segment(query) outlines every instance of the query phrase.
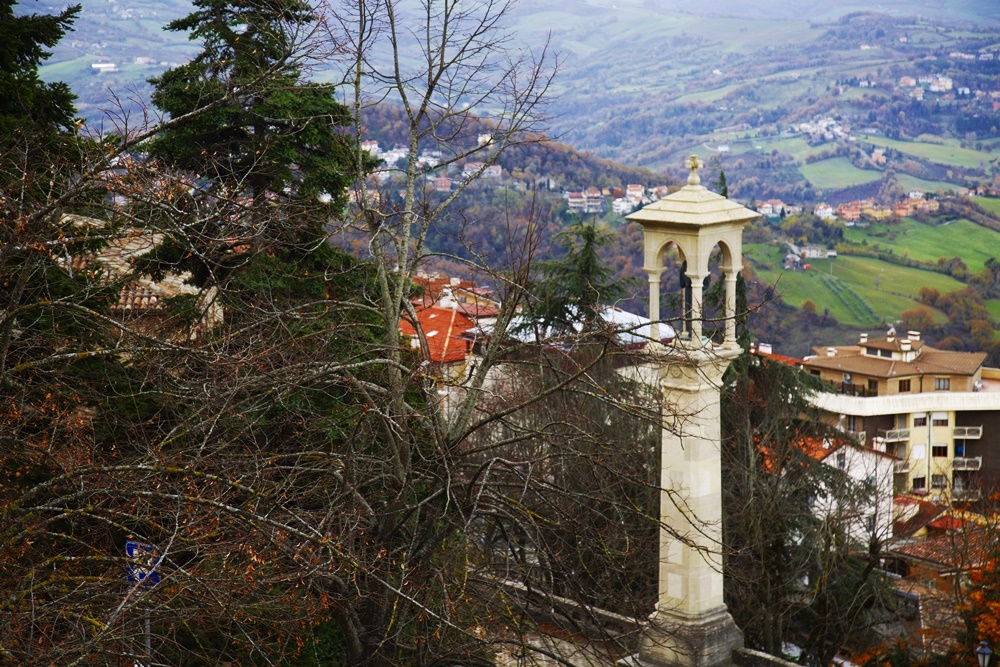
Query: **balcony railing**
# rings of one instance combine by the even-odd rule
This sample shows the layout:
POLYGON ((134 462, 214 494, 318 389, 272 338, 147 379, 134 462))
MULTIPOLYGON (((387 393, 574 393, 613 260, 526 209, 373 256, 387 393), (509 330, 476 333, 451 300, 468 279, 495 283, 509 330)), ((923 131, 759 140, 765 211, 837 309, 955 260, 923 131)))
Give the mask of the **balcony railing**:
POLYGON ((878 430, 878 436, 880 437, 886 442, 897 442, 910 440, 910 429, 893 429, 891 430, 878 430))
POLYGON ((964 427, 955 427, 953 430, 953 437, 957 439, 981 439, 983 426, 966 426, 964 427))
POLYGON ((953 470, 958 471, 977 471, 981 469, 982 465, 982 457, 955 457, 953 460, 953 470))
POLYGON ((895 461, 893 465, 893 472, 896 474, 904 474, 910 472, 910 463, 907 459, 902 461, 895 461))
POLYGON ((870 390, 864 385, 859 385, 847 383, 834 383, 838 389, 840 394, 851 396, 870 397, 878 396, 877 390, 870 390))

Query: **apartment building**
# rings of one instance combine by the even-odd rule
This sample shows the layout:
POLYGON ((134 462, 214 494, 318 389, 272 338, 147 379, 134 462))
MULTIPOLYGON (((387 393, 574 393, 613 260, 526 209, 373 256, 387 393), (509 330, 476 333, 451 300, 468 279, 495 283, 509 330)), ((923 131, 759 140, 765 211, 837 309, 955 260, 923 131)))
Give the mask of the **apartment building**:
POLYGON ((830 421, 856 436, 864 445, 894 456, 894 491, 957 500, 977 500, 985 488, 993 488, 1000 466, 1000 369, 983 368, 986 354, 937 350, 927 345, 915 330, 898 337, 892 328, 884 338, 871 339, 864 333, 855 345, 814 349, 817 355, 804 358, 802 368, 837 387, 835 393, 818 394, 813 400, 830 421))

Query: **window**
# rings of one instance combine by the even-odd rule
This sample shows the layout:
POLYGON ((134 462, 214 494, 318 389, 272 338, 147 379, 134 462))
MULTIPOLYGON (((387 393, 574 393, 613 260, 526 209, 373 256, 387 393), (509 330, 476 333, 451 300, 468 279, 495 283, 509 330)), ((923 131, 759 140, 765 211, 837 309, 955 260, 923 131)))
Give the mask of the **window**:
POLYGON ((950 391, 950 378, 935 378, 935 391, 950 391))
POLYGON ((947 476, 942 474, 933 474, 932 477, 932 488, 938 489, 947 488, 947 476))
POLYGON ((879 356, 882 357, 887 358, 891 358, 893 353, 889 350, 880 350, 879 352, 879 356))
POLYGON ((842 470, 846 468, 846 451, 838 451, 837 454, 836 463, 838 468, 842 470))
POLYGON ((932 448, 932 456, 937 458, 944 457, 948 457, 948 448, 947 444, 935 444, 932 448))
POLYGON ((846 427, 847 431, 852 432, 859 432, 862 428, 863 424, 863 420, 856 416, 852 415, 848 415, 846 421, 846 427))
POLYGON ((913 423, 913 428, 923 427, 927 427, 927 415, 921 415, 919 416, 914 416, 913 423))
POLYGON ((932 413, 932 426, 937 427, 947 427, 949 424, 949 420, 948 413, 932 413))
POLYGON ((866 528, 869 533, 873 533, 876 528, 876 517, 874 513, 868 515, 866 519, 866 528))
POLYGON ((878 381, 875 379, 869 379, 867 383, 868 391, 871 394, 877 394, 878 390, 878 381))
POLYGON ((911 382, 910 378, 905 380, 900 380, 898 389, 899 393, 907 393, 911 391, 911 382))
POLYGON ((917 444, 919 445, 914 445, 912 452, 912 459, 924 459, 926 456, 926 446, 922 444, 917 444))
POLYGON ((914 477, 912 483, 912 487, 914 491, 922 491, 926 489, 926 478, 922 476, 920 477, 914 477))

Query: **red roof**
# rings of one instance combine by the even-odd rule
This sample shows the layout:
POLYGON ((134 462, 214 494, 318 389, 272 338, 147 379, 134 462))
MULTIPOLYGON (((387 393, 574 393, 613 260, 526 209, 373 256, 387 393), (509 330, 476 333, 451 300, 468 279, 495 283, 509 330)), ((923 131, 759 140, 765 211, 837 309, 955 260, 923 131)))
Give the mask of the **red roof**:
MULTIPOLYGON (((465 360, 471 350, 471 341, 462 337, 463 333, 475 326, 472 320, 456 309, 432 306, 417 311, 420 328, 426 340, 428 350, 429 360, 436 363, 447 363, 465 360)), ((416 341, 417 330, 412 323, 406 320, 400 320, 400 332, 416 341)))
POLYGON ((965 527, 971 523, 964 519, 952 516, 946 515, 938 518, 932 521, 928 524, 928 527, 943 530, 957 530, 965 527))

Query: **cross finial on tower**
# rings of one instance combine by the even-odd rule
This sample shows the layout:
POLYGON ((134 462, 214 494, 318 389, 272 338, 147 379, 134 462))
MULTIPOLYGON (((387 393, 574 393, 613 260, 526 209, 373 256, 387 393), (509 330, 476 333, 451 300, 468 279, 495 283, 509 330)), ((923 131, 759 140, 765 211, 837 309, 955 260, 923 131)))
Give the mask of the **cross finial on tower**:
POLYGON ((703 165, 696 155, 691 155, 684 163, 685 166, 690 169, 690 173, 686 182, 690 185, 700 185, 700 178, 697 170, 703 165))

